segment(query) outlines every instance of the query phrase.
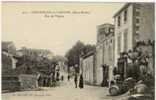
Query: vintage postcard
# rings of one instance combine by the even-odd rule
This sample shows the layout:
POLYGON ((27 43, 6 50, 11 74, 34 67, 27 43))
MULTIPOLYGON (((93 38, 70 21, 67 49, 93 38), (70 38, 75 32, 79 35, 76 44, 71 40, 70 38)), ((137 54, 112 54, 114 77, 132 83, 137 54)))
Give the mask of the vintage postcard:
POLYGON ((116 3, 110 2, 62 2, 40 1, 26 1, 22 2, 16 1, 2 1, 2 42, 1 40, 2 47, 1 52, 2 60, 2 100, 154 100, 155 88, 154 84, 155 72, 155 6, 154 2, 128 2, 120 2, 116 3))

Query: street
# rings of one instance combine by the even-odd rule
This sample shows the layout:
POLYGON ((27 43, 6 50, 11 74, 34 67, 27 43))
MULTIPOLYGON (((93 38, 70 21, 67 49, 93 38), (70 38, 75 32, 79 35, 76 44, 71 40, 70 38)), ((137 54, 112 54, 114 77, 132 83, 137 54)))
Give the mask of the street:
POLYGON ((51 87, 42 88, 42 90, 38 91, 23 91, 10 93, 6 93, 2 94, 2 99, 5 100, 36 100, 117 100, 117 98, 115 97, 108 96, 108 89, 103 87, 95 86, 91 86, 85 85, 83 89, 77 88, 74 87, 74 81, 72 80, 70 80, 70 82, 65 81, 60 83, 60 86, 54 87, 49 88, 51 87))

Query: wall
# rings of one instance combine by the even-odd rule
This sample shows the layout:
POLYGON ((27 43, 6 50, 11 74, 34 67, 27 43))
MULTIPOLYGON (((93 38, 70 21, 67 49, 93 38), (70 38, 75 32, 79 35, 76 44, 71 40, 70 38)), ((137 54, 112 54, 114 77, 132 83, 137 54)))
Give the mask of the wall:
POLYGON ((102 65, 107 64, 105 65, 109 65, 109 78, 108 80, 112 78, 112 69, 114 68, 112 68, 114 65, 114 25, 107 23, 105 24, 99 25, 97 28, 98 32, 97 30, 97 39, 96 54, 96 64, 97 80, 97 85, 100 85, 102 83, 103 79, 103 72, 102 65))
POLYGON ((38 76, 36 75, 30 75, 22 74, 20 75, 19 76, 19 80, 21 84, 21 88, 24 89, 33 89, 38 88, 38 76))
POLYGON ((136 42, 141 40, 142 41, 154 40, 155 27, 154 22, 155 22, 154 13, 154 4, 150 3, 135 3, 131 4, 121 12, 116 16, 114 17, 115 25, 115 66, 117 63, 117 59, 119 56, 118 49, 117 51, 118 45, 118 36, 121 35, 121 52, 125 51, 124 50, 124 32, 127 28, 128 32, 128 50, 133 48, 134 47, 136 42), (128 13, 128 17, 126 25, 123 21, 123 19, 124 11, 127 9, 128 13), (117 19, 120 14, 121 18, 121 25, 119 28, 117 25, 117 19), (140 19, 139 20, 139 23, 136 23, 136 18, 140 19), (140 14, 138 15, 136 15, 136 11, 140 12, 140 14), (136 29, 136 26, 139 26, 139 29, 136 29))
MULTIPOLYGON (((154 10, 154 4, 152 3, 132 3, 126 8, 121 9, 123 10, 114 17, 115 27, 115 66, 117 66, 117 59, 119 58, 118 45, 118 36, 121 36, 121 48, 120 52, 124 52, 124 34, 125 30, 128 30, 128 35, 127 42, 128 40, 127 46, 128 46, 127 50, 132 50, 132 49, 138 41, 143 41, 147 43, 148 40, 155 40, 155 26, 154 21, 155 23, 154 10), (127 8, 128 11, 128 15, 127 23, 124 23, 123 18, 124 12, 127 8), (117 26, 117 19, 120 14, 121 18, 121 26, 117 26)), ((153 57, 151 57, 151 62, 149 64, 148 71, 152 73, 152 74, 155 72, 151 71, 154 69, 153 61, 153 57)), ((143 47, 142 50, 147 48, 148 47, 143 47)), ((151 48, 150 47, 149 51, 146 52, 151 52, 151 48)), ((130 61, 129 59, 128 61, 130 61)))
POLYGON ((107 39, 106 45, 105 46, 106 52, 104 54, 104 58, 105 56, 104 60, 104 64, 110 65, 109 66, 109 73, 108 78, 109 82, 111 80, 113 80, 113 75, 114 61, 114 35, 110 35, 107 39))
POLYGON ((2 74, 5 74, 6 72, 6 74, 12 70, 12 61, 11 57, 8 56, 2 53, 2 74))
POLYGON ((117 17, 116 15, 114 19, 115 23, 115 52, 114 50, 115 54, 114 57, 115 55, 114 63, 116 67, 117 65, 117 59, 119 58, 118 45, 118 36, 121 36, 121 41, 120 39, 121 47, 121 51, 119 52, 123 52, 124 50, 124 33, 126 29, 128 34, 127 47, 128 45, 127 49, 129 49, 127 50, 132 49, 133 45, 133 5, 129 5, 127 9, 127 21, 125 24, 123 20, 125 19, 123 19, 124 17, 124 12, 121 12, 120 14, 119 13, 117 17), (119 15, 121 16, 121 25, 119 26, 117 26, 118 22, 117 24, 117 19, 119 15))
POLYGON ((139 23, 135 23, 137 24, 136 25, 138 24, 139 28, 139 30, 135 30, 138 34, 137 33, 138 37, 138 40, 136 41, 142 41, 155 40, 155 33, 154 35, 155 31, 155 26, 154 21, 155 23, 154 10, 154 3, 142 3, 138 5, 135 5, 136 9, 138 8, 138 13, 139 11, 140 15, 134 17, 135 18, 137 17, 139 19, 139 23))
POLYGON ((2 73, 5 74, 6 72, 6 74, 12 70, 16 68, 17 59, 14 58, 12 54, 8 53, 9 52, 2 51, 2 73))
POLYGON ((4 89, 5 90, 14 91, 20 90, 20 84, 18 76, 14 75, 2 75, 2 93, 4 89))
POLYGON ((84 58, 82 62, 84 62, 82 64, 83 68, 82 66, 83 70, 83 74, 84 82, 91 84, 94 84, 95 81, 94 76, 94 72, 93 74, 94 70, 93 72, 95 65, 94 67, 95 58, 94 60, 94 55, 90 55, 92 56, 89 56, 85 58, 84 58))
POLYGON ((95 84, 100 85, 101 84, 103 77, 102 67, 103 61, 103 44, 99 44, 101 45, 97 45, 96 50, 96 70, 97 74, 96 77, 96 81, 97 83, 95 84))

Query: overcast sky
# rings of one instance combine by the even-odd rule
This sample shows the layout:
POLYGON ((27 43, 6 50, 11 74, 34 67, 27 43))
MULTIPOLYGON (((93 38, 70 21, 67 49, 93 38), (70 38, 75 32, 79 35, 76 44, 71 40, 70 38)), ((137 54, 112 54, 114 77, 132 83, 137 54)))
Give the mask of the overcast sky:
POLYGON ((113 23, 113 18, 112 16, 122 7, 124 3, 56 3, 44 2, 34 3, 36 2, 31 3, 25 2, 26 3, 8 2, 3 2, 2 7, 2 40, 5 41, 13 41, 16 47, 19 48, 23 46, 25 46, 29 48, 34 48, 47 49, 51 50, 54 54, 63 55, 79 40, 85 43, 86 44, 96 44, 96 37, 97 31, 96 27, 101 24, 108 23, 113 23), (61 11, 71 11, 69 12, 75 11, 79 12, 80 11, 84 11, 88 13, 82 14, 74 14, 70 13, 63 14, 57 13, 61 11), (45 17, 45 13, 38 13, 36 14, 31 11, 50 11, 53 13, 47 14, 46 12, 46 15, 54 16, 52 17, 45 17), (65 16, 63 17, 57 17, 54 15, 65 16))

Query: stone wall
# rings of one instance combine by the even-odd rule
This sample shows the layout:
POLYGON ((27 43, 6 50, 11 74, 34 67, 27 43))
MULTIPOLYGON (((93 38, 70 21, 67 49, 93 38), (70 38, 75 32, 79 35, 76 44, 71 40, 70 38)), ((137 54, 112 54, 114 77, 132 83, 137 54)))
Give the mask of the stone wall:
POLYGON ((94 59, 94 55, 92 55, 88 57, 83 60, 83 73, 84 81, 89 83, 93 83, 94 82, 93 75, 94 59))
POLYGON ((15 91, 20 90, 20 84, 18 76, 12 75, 2 75, 2 92, 6 90, 9 91, 15 91))
POLYGON ((133 12, 133 5, 129 5, 127 8, 123 9, 123 11, 119 13, 119 14, 114 17, 115 31, 115 35, 114 33, 115 37, 115 44, 114 59, 114 65, 117 66, 117 62, 120 55, 121 54, 119 53, 124 51, 124 45, 127 45, 127 50, 132 49, 133 47, 133 15, 134 17, 133 12), (124 11, 127 10, 127 20, 128 21, 124 22, 124 11), (124 35, 126 32, 127 30, 127 37, 128 37, 126 41, 127 41, 127 44, 125 44, 124 39, 125 38, 124 35), (118 24, 118 17, 119 15, 121 19, 120 21, 121 25, 119 27, 118 24))
POLYGON ((12 62, 11 57, 8 56, 2 53, 2 74, 7 73, 11 72, 9 71, 12 70, 12 62))
POLYGON ((103 77, 103 72, 102 65, 106 65, 105 64, 109 66, 109 72, 110 72, 108 76, 109 76, 108 80, 111 80, 113 76, 112 74, 112 70, 114 65, 114 48, 115 50, 114 44, 115 46, 114 41, 114 25, 106 23, 106 24, 99 25, 97 29, 97 38, 96 53, 96 73, 97 85, 100 85, 102 83, 103 79, 104 75, 103 77))
POLYGON ((138 11, 140 15, 136 17, 135 16, 135 20, 136 18, 140 21, 139 22, 135 24, 138 24, 139 28, 137 31, 136 29, 136 33, 139 33, 137 34, 138 36, 138 40, 141 41, 155 40, 155 33, 154 35, 155 31, 155 22, 154 11, 155 13, 154 8, 154 3, 139 3, 140 6, 136 5, 136 8, 138 8, 137 11, 138 11))
POLYGON ((96 48, 96 75, 97 73, 96 77, 96 81, 97 83, 95 84, 100 85, 102 83, 103 75, 102 69, 103 59, 103 44, 99 44, 101 45, 97 45, 96 48))
POLYGON ((38 76, 36 75, 30 75, 22 74, 20 75, 19 76, 19 80, 21 84, 21 88, 24 89, 33 89, 38 88, 38 76))

